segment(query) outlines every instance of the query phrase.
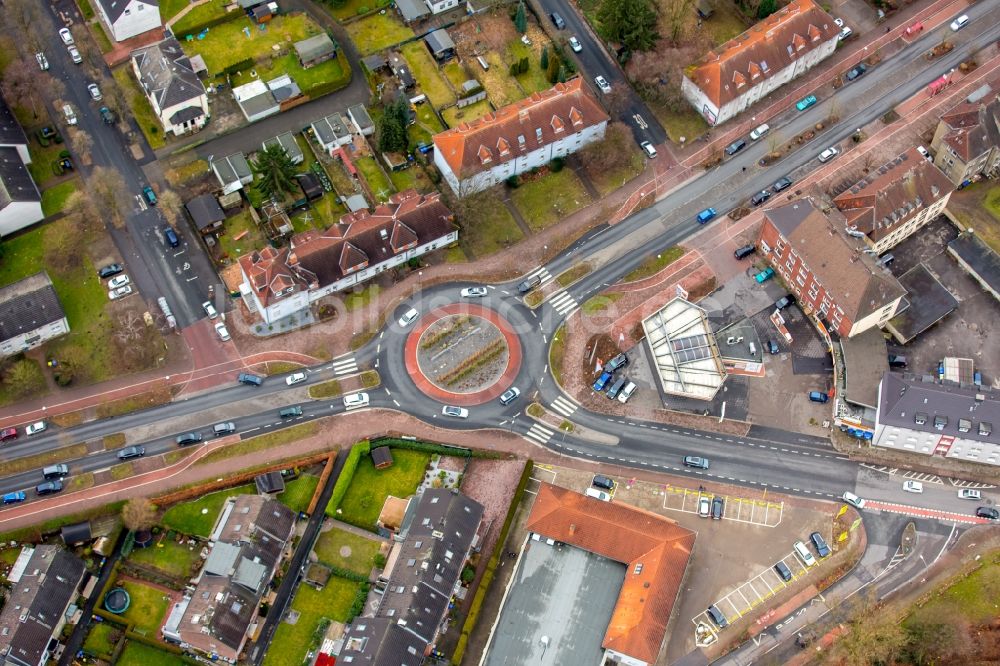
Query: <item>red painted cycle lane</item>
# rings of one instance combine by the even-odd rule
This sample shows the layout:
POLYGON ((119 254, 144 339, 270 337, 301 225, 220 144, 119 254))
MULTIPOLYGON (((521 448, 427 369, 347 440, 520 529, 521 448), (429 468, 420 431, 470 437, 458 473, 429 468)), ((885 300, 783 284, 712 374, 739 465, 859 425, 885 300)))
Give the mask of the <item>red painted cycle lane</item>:
POLYGON ((865 509, 877 509, 888 512, 947 521, 975 524, 989 524, 993 521, 968 514, 964 514, 894 503, 866 500, 865 509))

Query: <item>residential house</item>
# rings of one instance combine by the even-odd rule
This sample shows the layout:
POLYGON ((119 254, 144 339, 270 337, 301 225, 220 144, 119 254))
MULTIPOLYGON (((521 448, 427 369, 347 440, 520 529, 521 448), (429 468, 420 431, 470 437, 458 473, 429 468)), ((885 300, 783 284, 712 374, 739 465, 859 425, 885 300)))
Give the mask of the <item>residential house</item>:
POLYGON ((261 143, 265 150, 268 146, 277 145, 281 146, 291 160, 293 164, 301 164, 304 160, 304 154, 295 137, 291 132, 286 132, 261 143))
POLYGON ((1000 433, 995 426, 1000 425, 1000 396, 988 386, 975 387, 947 381, 942 382, 926 376, 915 377, 888 372, 883 375, 879 390, 879 404, 873 445, 905 451, 1000 466, 1000 433))
POLYGON ((203 234, 209 234, 221 229, 226 216, 216 197, 211 194, 203 194, 192 199, 185 204, 185 208, 198 231, 203 234))
POLYGON ((161 19, 157 0, 97 0, 96 5, 101 20, 107 28, 112 39, 117 42, 121 42, 146 32, 161 28, 161 19))
POLYGON ((24 545, 6 577, 10 585, 0 615, 0 664, 12 666, 43 666, 48 663, 62 636, 62 630, 66 623, 70 606, 76 602, 80 586, 86 572, 83 562, 67 551, 57 546, 44 544, 35 546, 24 545))
POLYGON ((275 78, 267 81, 266 83, 274 99, 280 105, 303 95, 299 86, 288 74, 283 74, 275 78))
POLYGON ((235 192, 252 183, 254 178, 252 170, 244 154, 239 152, 211 162, 211 167, 219 182, 224 194, 235 192))
POLYGON ((291 236, 289 247, 277 249, 268 247, 241 256, 238 261, 244 278, 240 288, 243 299, 250 311, 259 313, 267 324, 300 311, 326 295, 353 287, 384 271, 455 242, 458 236, 453 214, 440 200, 440 194, 420 195, 414 190, 397 193, 370 213, 367 208, 346 215, 325 231, 309 231, 291 236))
POLYGON ((838 43, 840 30, 831 16, 812 0, 792 0, 791 2, 732 40, 710 51, 701 59, 687 68, 681 86, 682 94, 710 125, 718 125, 744 111, 776 89, 808 71, 833 53, 838 43))
POLYGON ((305 70, 316 65, 336 57, 337 53, 336 45, 327 33, 321 33, 316 35, 294 43, 294 47, 300 64, 305 70))
POLYGON ((10 356, 38 347, 46 342, 69 332, 70 327, 57 295, 46 272, 42 271, 21 280, 0 288, 0 358, 10 356))
POLYGON ((41 204, 41 195, 28 170, 26 165, 31 163, 27 136, 0 93, 0 236, 6 236, 31 225, 43 219, 44 215, 41 204))
POLYGON ((407 62, 399 53, 394 52, 389 54, 388 63, 390 68, 403 90, 406 91, 412 89, 416 84, 416 80, 413 75, 407 62))
POLYGON ((461 0, 424 0, 425 4, 432 14, 436 14, 456 8, 460 5, 461 0))
POLYGON ((256 495, 240 495, 225 502, 210 540, 211 549, 198 576, 195 588, 174 605, 161 631, 166 640, 202 654, 213 660, 236 663, 250 634, 255 630, 258 622, 258 607, 285 555, 295 527, 295 514, 281 502, 256 495))
POLYGON ((941 116, 930 146, 935 152, 934 162, 956 186, 962 186, 982 176, 995 178, 1000 172, 1000 79, 989 86, 985 95, 973 101, 967 100, 955 106, 941 116))
POLYGON ((434 57, 439 61, 445 61, 455 56, 455 43, 446 30, 442 28, 429 33, 424 37, 424 41, 434 57))
POLYGON ((408 24, 430 15, 430 11, 422 0, 396 0, 395 4, 397 10, 404 22, 408 24))
POLYGON ((370 136, 374 134, 375 126, 364 104, 359 103, 348 108, 348 117, 354 127, 356 132, 364 136, 370 136))
POLYGON ((862 233, 869 246, 876 254, 881 255, 942 214, 954 188, 946 176, 913 147, 874 171, 834 198, 834 203, 846 218, 849 229, 862 233))
POLYGON ((603 138, 609 117, 583 84, 581 78, 577 77, 468 122, 434 136, 434 162, 453 192, 460 197, 486 189, 510 177, 547 164, 554 158, 563 157, 603 138))
POLYGON ((332 155, 336 149, 352 142, 353 138, 347 123, 340 112, 336 112, 314 122, 310 126, 313 131, 313 135, 324 151, 332 155))
POLYGON ((781 277, 806 311, 823 320, 828 329, 842 337, 851 337, 873 327, 883 328, 889 319, 900 311, 905 291, 897 280, 871 256, 871 252, 860 240, 845 233, 845 221, 837 210, 825 215, 807 198, 766 210, 758 241, 761 254, 781 277))
POLYGON ((478 533, 484 511, 483 506, 457 491, 428 488, 408 510, 401 533, 395 537, 393 547, 381 578, 386 583, 373 617, 356 617, 346 632, 338 663, 392 664, 396 666, 419 666, 430 647, 435 645, 448 614, 453 596, 461 586, 461 572, 479 538, 478 533))
POLYGON ((131 58, 133 71, 165 131, 178 136, 203 128, 209 118, 208 98, 203 84, 194 71, 190 59, 183 52, 176 38, 171 37, 158 43, 132 51, 131 58))
POLYGON ((260 79, 255 80, 232 89, 233 96, 248 122, 254 122, 279 113, 281 109, 279 104, 274 97, 266 82, 260 79))

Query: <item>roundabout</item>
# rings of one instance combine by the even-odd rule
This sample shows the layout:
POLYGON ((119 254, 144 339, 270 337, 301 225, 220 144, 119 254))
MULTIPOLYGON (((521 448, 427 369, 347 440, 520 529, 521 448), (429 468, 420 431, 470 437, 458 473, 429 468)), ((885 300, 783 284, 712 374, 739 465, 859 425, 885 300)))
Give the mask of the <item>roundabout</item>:
POLYGON ((418 389, 430 398, 445 403, 460 406, 480 405, 496 398, 508 388, 520 370, 522 358, 521 344, 510 323, 496 311, 482 306, 463 303, 455 303, 435 309, 419 320, 415 328, 407 335, 404 352, 406 369, 418 389))

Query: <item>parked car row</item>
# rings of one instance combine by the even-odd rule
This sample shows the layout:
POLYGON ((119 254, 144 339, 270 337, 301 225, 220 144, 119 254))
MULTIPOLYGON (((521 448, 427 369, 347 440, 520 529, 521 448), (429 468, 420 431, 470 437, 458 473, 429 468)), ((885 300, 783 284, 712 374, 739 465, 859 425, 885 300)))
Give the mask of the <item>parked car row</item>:
POLYGON ((628 356, 624 353, 620 353, 603 365, 601 373, 592 388, 596 392, 606 392, 609 399, 616 399, 622 403, 626 403, 638 387, 624 376, 614 379, 615 372, 628 364, 628 356))
MULTIPOLYGON (((25 435, 30 436, 45 431, 47 428, 47 424, 44 420, 31 423, 25 427, 25 435)), ((12 441, 18 438, 18 431, 16 427, 11 427, 0 430, 0 442, 5 442, 12 441)))

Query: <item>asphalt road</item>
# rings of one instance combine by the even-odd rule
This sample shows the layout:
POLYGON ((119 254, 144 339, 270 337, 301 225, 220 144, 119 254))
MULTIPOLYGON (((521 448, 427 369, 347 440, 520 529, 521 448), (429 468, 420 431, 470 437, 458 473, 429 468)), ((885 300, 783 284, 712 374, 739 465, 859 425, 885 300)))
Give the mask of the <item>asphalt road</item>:
POLYGON ((536 6, 540 6, 544 13, 539 19, 547 29, 564 34, 565 40, 574 35, 581 42, 582 52, 575 53, 567 47, 564 52, 575 59, 581 75, 599 99, 603 97, 595 82, 595 77, 599 75, 604 77, 612 87, 618 85, 627 91, 622 109, 617 118, 629 126, 637 143, 649 140, 654 144, 664 143, 667 139, 667 134, 654 115, 629 84, 623 71, 590 28, 581 14, 577 12, 568 0, 537 0, 536 6), (559 31, 548 16, 553 12, 559 13, 565 23, 565 28, 559 31))

